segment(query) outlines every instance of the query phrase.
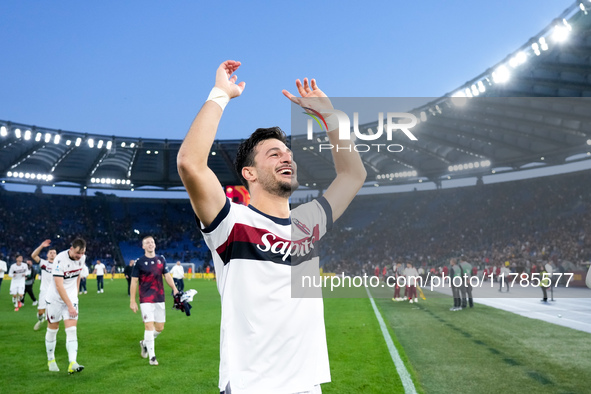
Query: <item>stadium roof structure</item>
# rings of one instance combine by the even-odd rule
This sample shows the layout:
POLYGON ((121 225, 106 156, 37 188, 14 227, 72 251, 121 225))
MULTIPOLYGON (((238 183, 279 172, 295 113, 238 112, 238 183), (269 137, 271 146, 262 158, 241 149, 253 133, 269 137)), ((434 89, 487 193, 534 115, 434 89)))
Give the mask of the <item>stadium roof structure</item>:
MULTIPOLYGON (((591 37, 591 2, 577 1, 543 30, 506 58, 456 90, 410 111, 419 122, 412 130, 418 140, 410 142, 403 133, 393 133, 391 143, 403 145, 405 150, 394 154, 385 150, 359 151, 368 173, 367 185, 387 185, 429 182, 440 183, 442 179, 483 176, 488 174, 561 164, 578 160, 591 160, 591 37)), ((46 128, 0 120, 0 178, 3 182, 28 184, 130 190, 182 190, 182 184, 176 168, 176 156, 182 140, 147 139, 87 134, 46 128)), ((291 136, 296 157, 300 184, 313 190, 326 188, 335 175, 329 150, 310 149, 310 141, 304 136, 291 136)), ((240 140, 215 140, 208 162, 224 186, 241 184, 233 164, 240 140)), ((361 132, 376 128, 377 122, 358 126, 361 132)), ((324 142, 325 134, 318 133, 313 136, 314 142, 324 142)))

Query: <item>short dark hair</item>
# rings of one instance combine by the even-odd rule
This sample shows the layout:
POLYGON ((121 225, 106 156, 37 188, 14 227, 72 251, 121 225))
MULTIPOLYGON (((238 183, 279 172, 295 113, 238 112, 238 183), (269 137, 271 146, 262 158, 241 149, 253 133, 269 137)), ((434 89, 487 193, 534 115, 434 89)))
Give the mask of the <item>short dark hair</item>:
POLYGON ((242 168, 254 165, 255 149, 260 142, 270 139, 276 139, 288 145, 287 137, 284 131, 276 126, 269 128, 259 128, 252 133, 250 137, 242 142, 238 148, 238 150, 235 162, 235 168, 243 185, 249 190, 249 186, 247 180, 242 175, 242 168))
POLYGON ((57 253, 57 248, 55 246, 51 246, 50 248, 49 246, 48 252, 52 250, 56 251, 57 253))
POLYGON ((143 237, 142 240, 142 244, 144 240, 148 238, 152 238, 154 240, 156 239, 151 235, 147 235, 143 237))
POLYGON ((79 250, 86 249, 86 242, 84 239, 80 238, 77 238, 73 240, 71 244, 71 247, 75 249, 81 249, 79 250))

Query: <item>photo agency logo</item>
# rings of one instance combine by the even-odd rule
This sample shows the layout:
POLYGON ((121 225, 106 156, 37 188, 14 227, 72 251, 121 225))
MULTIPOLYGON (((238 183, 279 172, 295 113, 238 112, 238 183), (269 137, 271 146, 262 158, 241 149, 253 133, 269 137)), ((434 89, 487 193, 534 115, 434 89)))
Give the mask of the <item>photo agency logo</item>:
POLYGON ((397 153, 401 152, 405 149, 401 143, 392 143, 395 133, 401 133, 412 142, 418 140, 411 130, 418 122, 416 116, 411 113, 399 112, 387 112, 384 118, 384 112, 378 112, 377 126, 375 130, 369 127, 362 132, 359 125, 359 112, 353 112, 353 132, 351 132, 351 122, 349 116, 344 112, 336 109, 328 110, 322 110, 322 113, 309 107, 302 107, 307 111, 303 113, 307 115, 312 119, 307 119, 307 140, 314 140, 314 120, 322 132, 331 131, 338 131, 338 141, 326 143, 319 143, 318 147, 320 152, 324 150, 349 150, 353 149, 357 152, 367 152, 371 151, 397 153), (346 144, 341 144, 337 142, 346 142, 346 144))

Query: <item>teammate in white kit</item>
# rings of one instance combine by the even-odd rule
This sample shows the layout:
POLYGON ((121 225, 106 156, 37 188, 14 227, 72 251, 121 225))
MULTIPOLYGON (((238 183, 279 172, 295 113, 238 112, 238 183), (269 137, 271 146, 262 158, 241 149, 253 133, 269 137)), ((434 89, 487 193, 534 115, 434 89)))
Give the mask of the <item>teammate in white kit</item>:
POLYGON ((23 263, 23 259, 22 255, 17 255, 15 264, 11 265, 8 274, 11 279, 12 277, 10 288, 10 295, 12 295, 12 300, 15 307, 15 311, 18 311, 22 304, 21 299, 24 294, 25 288, 25 278, 30 272, 28 265, 23 263))
POLYGON ((52 269, 54 260, 57 254, 57 251, 55 247, 50 247, 47 253, 47 259, 41 259, 38 254, 45 248, 50 246, 51 240, 47 239, 32 252, 31 257, 35 262, 39 264, 41 272, 41 281, 39 298, 38 309, 38 321, 34 326, 34 330, 39 330, 40 326, 46 319, 45 313, 46 311, 46 301, 47 293, 51 284, 53 281, 52 269))
MULTIPOLYGON (((247 207, 230 202, 213 171, 206 165, 223 110, 230 99, 240 96, 245 86, 244 81, 236 85, 237 77, 231 75, 240 67, 240 62, 226 61, 217 69, 215 86, 193 123, 179 151, 177 161, 179 173, 188 192, 207 244, 212 252, 222 304, 219 389, 227 394, 255 393, 264 394, 319 393, 321 383, 330 381, 322 298, 292 298, 291 278, 292 270, 302 269, 319 274, 319 260, 314 245, 342 214, 364 182, 366 172, 359 156, 351 147, 351 140, 338 141, 341 151, 332 150, 337 176, 323 197, 290 211, 288 198, 298 185, 296 175, 297 169, 283 132, 278 127, 257 130, 237 149, 236 170, 251 193, 251 205, 247 207)), ((299 105, 320 113, 328 121, 330 142, 336 146, 338 135, 338 123, 330 112, 333 106, 314 80, 295 81, 304 102, 284 90, 284 95, 299 105)))
POLYGON ((69 359, 68 374, 82 371, 84 366, 77 364, 77 357, 78 346, 77 333, 78 307, 78 291, 81 272, 85 263, 86 256, 84 255, 86 248, 86 243, 83 239, 77 238, 72 243, 70 249, 60 252, 55 258, 52 272, 53 278, 46 297, 48 326, 45 340, 49 371, 59 371, 55 358, 55 350, 57 333, 59 329, 59 321, 64 320, 66 335, 66 347, 69 359))

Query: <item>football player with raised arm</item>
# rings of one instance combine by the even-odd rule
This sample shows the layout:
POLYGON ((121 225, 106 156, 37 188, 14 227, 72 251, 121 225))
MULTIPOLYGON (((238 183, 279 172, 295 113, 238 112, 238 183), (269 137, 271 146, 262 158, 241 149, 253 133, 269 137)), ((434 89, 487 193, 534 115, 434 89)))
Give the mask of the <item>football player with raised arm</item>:
POLYGON ((296 97, 284 89, 283 94, 297 104, 322 114, 330 126, 328 136, 331 143, 345 148, 332 153, 337 176, 321 198, 290 210, 289 195, 298 187, 297 167, 283 131, 277 127, 258 129, 239 146, 235 166, 238 174, 250 193, 252 202, 248 207, 233 203, 227 198, 220 182, 207 163, 221 117, 227 103, 243 94, 245 82, 238 83, 235 73, 241 62, 229 60, 221 64, 217 70, 214 88, 193 122, 179 151, 177 165, 205 240, 212 253, 222 306, 220 345, 220 366, 219 389, 227 394, 254 393, 321 393, 320 383, 330 382, 322 297, 292 298, 291 277, 292 269, 307 268, 318 273, 319 259, 314 245, 342 214, 364 183, 366 172, 358 153, 351 149, 351 140, 338 141, 338 128, 331 112, 332 104, 313 79, 295 80, 300 97, 296 97))
POLYGON ((38 309, 38 320, 34 326, 34 330, 39 330, 40 326, 46 319, 46 299, 49 288, 53 279, 52 271, 54 260, 57 254, 57 251, 55 247, 50 247, 51 241, 50 239, 46 239, 32 252, 31 257, 39 266, 41 271, 41 279, 38 309), (49 246, 47 253, 47 259, 43 259, 39 257, 40 251, 49 246))

